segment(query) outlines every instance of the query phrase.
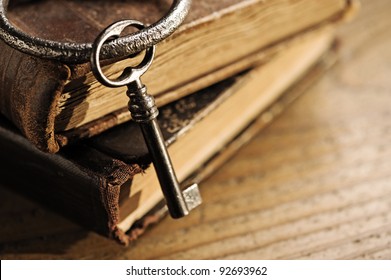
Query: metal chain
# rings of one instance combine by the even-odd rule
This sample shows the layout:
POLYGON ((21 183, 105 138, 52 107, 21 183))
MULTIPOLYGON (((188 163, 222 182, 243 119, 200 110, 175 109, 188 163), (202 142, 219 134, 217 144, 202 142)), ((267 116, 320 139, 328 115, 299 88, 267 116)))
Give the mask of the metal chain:
MULTIPOLYGON (((74 43, 53 41, 31 36, 18 29, 10 23, 6 15, 9 0, 0 0, 0 39, 4 41, 12 47, 29 54, 39 57, 58 60, 70 64, 88 62, 90 58, 92 50, 92 43, 74 43)), ((136 33, 110 41, 103 46, 100 57, 102 59, 121 57, 139 52, 158 43, 166 38, 170 35, 181 25, 190 8, 191 0, 174 0, 172 6, 165 16, 155 23, 136 33)))

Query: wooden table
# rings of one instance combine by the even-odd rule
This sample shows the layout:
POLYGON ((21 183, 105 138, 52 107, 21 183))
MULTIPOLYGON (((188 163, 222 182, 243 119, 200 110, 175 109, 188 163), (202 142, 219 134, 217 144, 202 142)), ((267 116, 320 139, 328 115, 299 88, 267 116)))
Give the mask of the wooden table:
POLYGON ((94 233, 87 231, 44 208, 1 187, 0 222, 2 226, 0 236, 0 255, 2 259, 48 258, 129 259, 301 259, 391 259, 391 19, 391 0, 365 0, 360 15, 353 23, 343 27, 339 33, 342 45, 339 63, 279 118, 262 132, 212 177, 201 185, 205 203, 187 219, 176 221, 167 218, 149 231, 134 245, 124 248, 94 233))

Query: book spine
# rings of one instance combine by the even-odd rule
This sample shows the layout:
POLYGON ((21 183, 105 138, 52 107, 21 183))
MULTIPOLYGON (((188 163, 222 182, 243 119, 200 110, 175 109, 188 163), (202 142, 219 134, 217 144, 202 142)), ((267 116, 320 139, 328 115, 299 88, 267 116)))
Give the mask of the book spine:
POLYGON ((121 186, 132 178, 134 174, 143 171, 136 165, 128 165, 118 160, 113 159, 95 150, 85 146, 77 147, 65 157, 62 153, 50 154, 40 151, 27 140, 16 132, 8 122, 0 118, 0 156, 3 160, 0 164, 0 174, 2 185, 38 201, 77 222, 82 226, 126 245, 131 238, 117 227, 119 220, 119 201, 121 186))
POLYGON ((60 149, 56 139, 54 131, 54 123, 57 107, 57 101, 63 88, 65 83, 70 78, 70 71, 68 67, 59 62, 42 59, 27 55, 12 48, 0 40, 0 112, 16 125, 21 132, 35 145, 40 149, 44 151, 54 153, 60 149))

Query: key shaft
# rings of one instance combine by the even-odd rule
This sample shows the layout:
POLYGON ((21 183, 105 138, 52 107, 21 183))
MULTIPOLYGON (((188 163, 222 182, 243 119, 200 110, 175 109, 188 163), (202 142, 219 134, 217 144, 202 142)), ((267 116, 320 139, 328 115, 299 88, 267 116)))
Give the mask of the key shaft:
POLYGON ((156 119, 140 124, 141 128, 157 174, 170 214, 174 218, 180 218, 190 214, 188 209, 177 180, 173 166, 170 158, 163 142, 163 138, 156 119))
POLYGON ((142 84, 140 80, 138 80, 128 85, 128 93, 129 103, 128 107, 133 120, 139 124, 141 129, 157 175, 160 184, 171 216, 174 218, 180 218, 189 214, 189 211, 184 197, 180 188, 179 184, 160 129, 156 118, 158 113, 153 97, 147 93, 146 87, 142 84))

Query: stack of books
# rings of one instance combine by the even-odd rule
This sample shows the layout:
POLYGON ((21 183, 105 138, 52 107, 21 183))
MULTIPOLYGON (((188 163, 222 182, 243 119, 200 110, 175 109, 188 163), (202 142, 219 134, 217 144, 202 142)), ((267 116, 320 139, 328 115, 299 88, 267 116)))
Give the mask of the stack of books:
MULTIPOLYGON (((357 3, 347 0, 331 0, 327 1, 305 0, 290 1, 282 0, 199 0, 193 2, 189 15, 178 31, 158 45, 155 61, 143 80, 158 104, 160 113, 158 119, 180 182, 203 180, 279 113, 335 60, 335 31, 339 24, 351 16, 357 3)), ((125 244, 134 240, 150 224, 159 220, 165 213, 164 200, 145 144, 138 126, 131 121, 127 106, 128 99, 123 88, 109 89, 97 82, 91 72, 89 63, 69 64, 35 57, 21 52, 0 41, 0 154, 2 158, 0 172, 0 183, 29 195, 94 231, 125 244)), ((166 1, 55 1, 43 0, 12 5, 7 15, 16 27, 33 36, 64 42, 92 42, 102 29, 112 22, 129 17, 150 24, 160 18, 170 6, 166 1)), ((126 59, 104 67, 105 73, 116 75, 129 64, 126 59)))

